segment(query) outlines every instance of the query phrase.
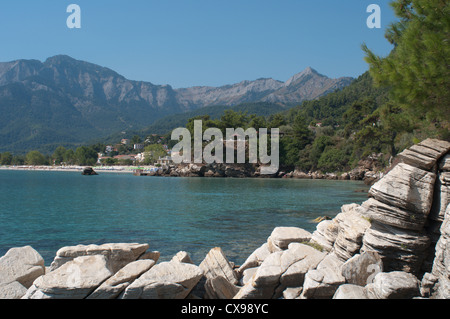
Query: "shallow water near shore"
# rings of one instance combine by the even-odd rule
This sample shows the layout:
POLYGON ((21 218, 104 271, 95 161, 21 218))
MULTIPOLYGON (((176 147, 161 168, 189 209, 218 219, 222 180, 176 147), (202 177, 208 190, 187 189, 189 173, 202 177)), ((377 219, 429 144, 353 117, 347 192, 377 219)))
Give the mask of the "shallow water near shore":
POLYGON ((9 248, 29 245, 36 249, 43 257, 47 266, 51 263, 58 249, 64 246, 83 244, 98 244, 114 242, 148 243, 151 250, 161 251, 161 260, 169 260, 180 250, 187 251, 195 263, 199 264, 211 248, 221 247, 230 261, 240 264, 257 248, 266 241, 274 228, 278 226, 291 226, 300 227, 312 232, 317 226, 312 220, 320 216, 335 217, 343 204, 360 203, 366 200, 368 187, 361 182, 344 181, 283 179, 182 178, 152 177, 137 177, 130 174, 107 173, 96 176, 83 176, 78 172, 0 171, 0 256, 4 255, 9 248))

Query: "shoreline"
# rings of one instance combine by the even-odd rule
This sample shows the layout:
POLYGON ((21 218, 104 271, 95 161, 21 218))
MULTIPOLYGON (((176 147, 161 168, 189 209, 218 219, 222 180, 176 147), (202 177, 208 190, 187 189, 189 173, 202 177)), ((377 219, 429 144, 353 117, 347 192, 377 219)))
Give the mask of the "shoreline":
MULTIPOLYGON (((40 166, 22 165, 20 166, 0 166, 0 170, 7 171, 43 171, 66 172, 82 172, 87 166, 40 166)), ((126 173, 133 174, 136 169, 148 170, 149 171, 157 167, 144 166, 146 167, 126 166, 115 166, 95 167, 94 165, 93 169, 98 172, 107 173, 126 173)))
MULTIPOLYGON (((324 180, 338 180, 343 181, 348 180, 359 181, 363 181, 369 186, 383 177, 383 173, 366 170, 359 168, 349 172, 339 173, 329 173, 313 172, 305 173, 297 170, 291 171, 281 171, 273 175, 259 175, 244 169, 234 168, 226 172, 217 173, 216 168, 210 165, 204 165, 197 167, 196 165, 182 166, 171 166, 166 167, 146 166, 104 166, 100 167, 94 166, 90 166, 98 173, 115 173, 134 174, 139 170, 147 176, 174 177, 204 177, 225 178, 229 177, 233 178, 256 178, 299 179, 324 180), (201 172, 202 168, 207 170, 201 172)), ((40 166, 24 165, 17 166, 11 165, 0 166, 0 171, 28 171, 51 172, 82 172, 87 166, 69 165, 71 166, 60 166, 38 165, 40 166)))

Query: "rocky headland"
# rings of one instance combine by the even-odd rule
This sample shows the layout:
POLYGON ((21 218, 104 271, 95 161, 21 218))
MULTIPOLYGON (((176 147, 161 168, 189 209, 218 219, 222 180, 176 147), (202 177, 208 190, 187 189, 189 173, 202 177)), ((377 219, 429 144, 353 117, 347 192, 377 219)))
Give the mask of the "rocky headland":
POLYGON ((211 177, 222 178, 226 177, 237 178, 282 178, 305 179, 349 180, 353 180, 364 181, 367 185, 371 185, 383 177, 385 168, 382 165, 380 159, 383 154, 373 154, 362 161, 361 159, 355 168, 348 172, 338 173, 324 173, 320 171, 312 171, 306 172, 296 169, 292 170, 280 168, 275 174, 265 175, 261 174, 261 169, 262 165, 258 164, 228 164, 224 163, 204 164, 190 164, 166 165, 156 170, 149 172, 146 176, 183 177, 211 177))
POLYGON ((429 139, 406 150, 397 156, 387 173, 370 188, 368 200, 361 204, 345 204, 333 219, 320 221, 313 233, 296 227, 276 227, 265 242, 250 255, 242 265, 236 265, 228 259, 220 247, 212 248, 199 265, 193 264, 187 252, 180 251, 169 261, 159 263, 160 252, 151 250, 149 244, 129 244, 121 243, 64 247, 58 251, 50 267, 45 267, 41 255, 30 246, 10 249, 0 260, 0 298, 9 299, 194 299, 401 299, 421 298, 450 299, 450 142, 429 139))

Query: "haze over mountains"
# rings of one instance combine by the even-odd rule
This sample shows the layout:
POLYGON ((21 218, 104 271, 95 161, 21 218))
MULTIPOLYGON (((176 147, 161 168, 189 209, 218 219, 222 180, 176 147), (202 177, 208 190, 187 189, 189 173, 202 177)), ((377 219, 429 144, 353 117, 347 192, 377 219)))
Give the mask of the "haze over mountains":
POLYGON ((110 69, 62 55, 58 55, 41 62, 37 60, 22 60, 0 63, 0 152, 9 151, 21 152, 32 149, 43 149, 59 145, 69 146, 87 142, 93 139, 107 136, 118 131, 143 129, 153 123, 158 119, 168 115, 186 112, 213 105, 221 105, 225 108, 243 103, 264 102, 290 104, 314 99, 346 86, 354 79, 347 77, 332 79, 320 74, 312 68, 308 68, 284 82, 266 78, 218 87, 197 87, 174 89, 169 85, 156 85, 149 82, 129 80, 110 69))

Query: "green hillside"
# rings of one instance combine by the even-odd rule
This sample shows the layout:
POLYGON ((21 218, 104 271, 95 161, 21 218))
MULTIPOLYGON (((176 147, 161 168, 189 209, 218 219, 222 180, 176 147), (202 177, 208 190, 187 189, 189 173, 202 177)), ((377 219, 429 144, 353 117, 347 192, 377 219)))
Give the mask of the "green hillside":
POLYGON ((267 117, 273 114, 285 111, 295 106, 295 104, 291 105, 287 105, 279 103, 258 102, 256 103, 246 103, 233 106, 224 106, 220 105, 204 107, 196 110, 185 113, 170 115, 156 121, 153 124, 142 130, 119 132, 111 135, 107 138, 93 140, 92 143, 100 142, 107 143, 115 143, 123 138, 130 138, 136 135, 144 138, 152 134, 165 135, 169 134, 176 128, 181 127, 185 127, 188 122, 191 118, 209 115, 211 119, 219 119, 228 110, 267 117))

